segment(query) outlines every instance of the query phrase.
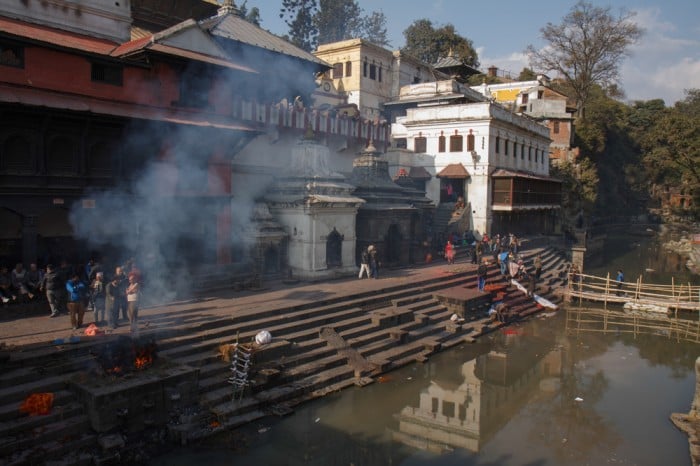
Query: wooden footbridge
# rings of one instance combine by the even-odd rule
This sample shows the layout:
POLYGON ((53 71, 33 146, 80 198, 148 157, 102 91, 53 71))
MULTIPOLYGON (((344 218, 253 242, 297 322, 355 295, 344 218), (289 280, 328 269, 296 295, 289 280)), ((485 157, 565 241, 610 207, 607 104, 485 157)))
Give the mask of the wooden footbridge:
POLYGON ((673 282, 669 285, 650 284, 644 283, 641 276, 635 281, 619 283, 608 275, 604 277, 574 273, 569 273, 566 298, 569 302, 582 306, 584 301, 601 302, 607 310, 607 304, 619 303, 624 305, 625 309, 633 311, 663 313, 683 311, 700 311, 700 286, 673 282))
POLYGON ((568 333, 592 332, 607 333, 630 333, 636 337, 641 334, 651 334, 662 335, 680 341, 689 341, 700 343, 700 286, 689 284, 677 284, 674 279, 670 285, 649 284, 643 283, 641 275, 636 281, 619 283, 608 275, 604 277, 574 273, 569 273, 565 297, 571 303, 567 308, 566 329, 568 333), (698 311, 696 316, 689 316, 688 312, 698 311))

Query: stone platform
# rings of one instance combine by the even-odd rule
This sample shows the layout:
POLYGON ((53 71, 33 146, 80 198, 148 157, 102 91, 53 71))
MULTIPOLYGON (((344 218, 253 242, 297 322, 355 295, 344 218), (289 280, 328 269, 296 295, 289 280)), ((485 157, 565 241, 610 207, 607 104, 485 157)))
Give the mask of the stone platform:
POLYGON ((490 292, 481 292, 475 289, 461 286, 441 290, 433 294, 435 299, 449 310, 465 320, 471 320, 485 316, 492 302, 493 296, 490 292))

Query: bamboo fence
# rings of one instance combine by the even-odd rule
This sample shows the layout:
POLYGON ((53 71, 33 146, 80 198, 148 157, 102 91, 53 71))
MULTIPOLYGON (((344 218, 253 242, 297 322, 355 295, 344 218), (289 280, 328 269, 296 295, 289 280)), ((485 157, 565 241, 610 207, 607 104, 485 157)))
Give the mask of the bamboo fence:
POLYGON ((681 283, 676 283, 673 278, 671 285, 664 285, 644 283, 642 275, 633 282, 618 282, 610 278, 609 272, 605 278, 592 275, 570 273, 566 293, 566 297, 568 301, 582 306, 584 301, 602 302, 606 310, 609 303, 632 303, 636 305, 643 305, 664 307, 671 311, 700 311, 700 286, 681 283))

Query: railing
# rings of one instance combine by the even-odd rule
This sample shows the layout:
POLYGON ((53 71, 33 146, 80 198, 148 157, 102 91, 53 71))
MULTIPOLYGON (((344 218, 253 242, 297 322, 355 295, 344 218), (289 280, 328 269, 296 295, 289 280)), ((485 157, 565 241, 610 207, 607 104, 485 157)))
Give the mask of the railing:
POLYGON ((390 135, 390 125, 385 121, 374 121, 364 118, 345 115, 329 110, 322 111, 317 109, 302 107, 295 105, 271 104, 262 104, 252 101, 238 100, 234 102, 232 114, 234 118, 255 122, 262 127, 269 126, 274 127, 296 129, 303 131, 310 129, 317 133, 339 135, 365 141, 388 142, 390 135))
POLYGON ((671 285, 648 284, 644 283, 641 275, 635 282, 619 282, 611 278, 609 274, 605 277, 573 273, 569 273, 567 289, 567 300, 575 302, 578 298, 578 304, 582 304, 583 300, 601 302, 607 307, 607 303, 632 303, 638 305, 660 306, 672 310, 695 310, 700 311, 700 286, 688 284, 676 284, 674 279, 671 285))

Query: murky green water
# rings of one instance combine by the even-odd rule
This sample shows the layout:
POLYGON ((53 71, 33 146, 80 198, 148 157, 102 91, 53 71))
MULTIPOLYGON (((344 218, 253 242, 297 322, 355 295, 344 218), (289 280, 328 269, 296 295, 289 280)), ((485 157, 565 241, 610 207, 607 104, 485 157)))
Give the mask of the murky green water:
MULTIPOLYGON (((687 437, 668 420, 671 413, 689 411, 695 385, 694 362, 700 351, 700 345, 675 341, 659 335, 640 336, 590 333, 569 334, 565 331, 566 311, 503 329, 480 340, 432 357, 429 362, 401 369, 364 388, 350 389, 298 407, 296 413, 284 418, 267 418, 224 436, 202 448, 175 451, 151 464, 170 466, 201 463, 208 466, 225 465, 555 465, 690 465, 687 437)), ((615 267, 614 260, 628 268, 653 268, 632 259, 643 256, 635 248, 652 247, 638 240, 628 249, 609 250, 610 267, 615 267)))

